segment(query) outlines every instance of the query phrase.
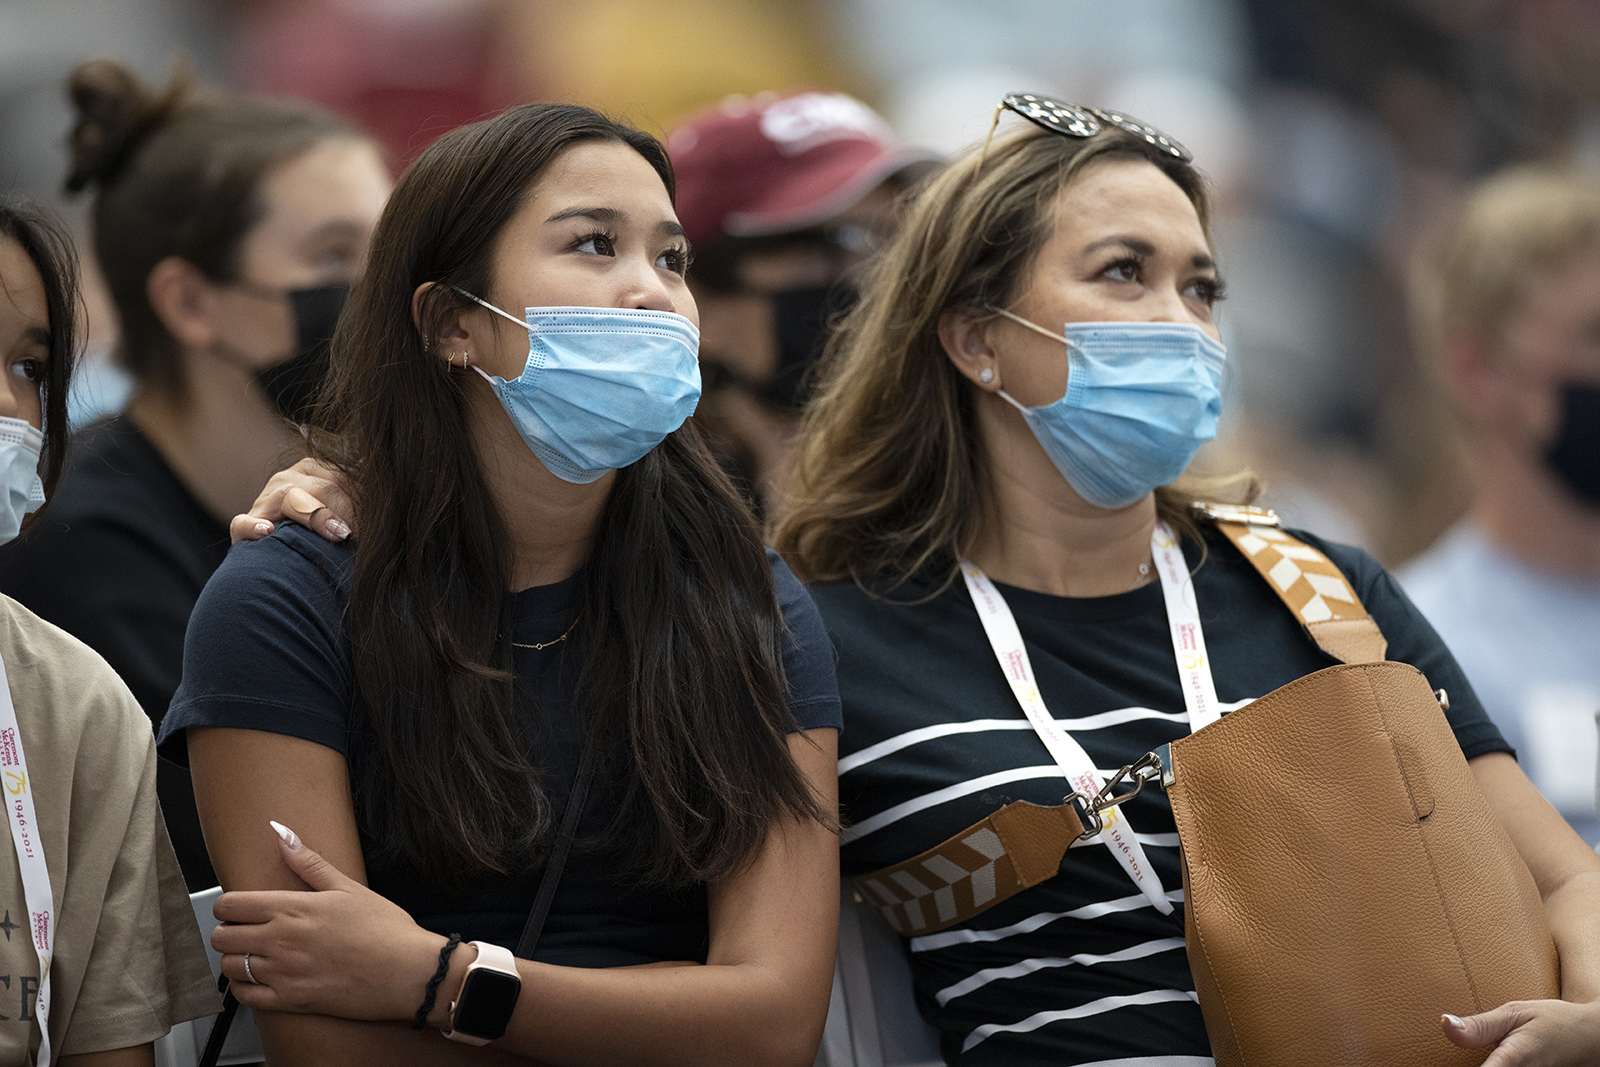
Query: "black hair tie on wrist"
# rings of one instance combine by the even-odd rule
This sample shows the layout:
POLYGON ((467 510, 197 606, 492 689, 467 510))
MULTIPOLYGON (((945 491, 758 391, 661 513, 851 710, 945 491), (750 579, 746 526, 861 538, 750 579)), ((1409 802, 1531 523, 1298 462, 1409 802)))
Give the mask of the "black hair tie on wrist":
POLYGON ((423 1001, 415 1013, 412 1028, 419 1031, 425 1028, 427 1018, 434 1006, 439 986, 447 974, 451 956, 462 940, 460 933, 451 933, 440 952, 437 969, 426 985, 423 1001))

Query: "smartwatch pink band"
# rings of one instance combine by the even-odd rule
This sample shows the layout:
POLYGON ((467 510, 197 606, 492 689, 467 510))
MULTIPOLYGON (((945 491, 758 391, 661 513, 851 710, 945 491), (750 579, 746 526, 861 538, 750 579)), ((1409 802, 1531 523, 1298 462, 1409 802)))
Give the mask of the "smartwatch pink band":
MULTIPOLYGON (((473 982, 474 972, 489 971, 508 976, 520 986, 520 976, 513 953, 502 946, 474 940, 470 944, 477 949, 477 958, 469 965, 456 1000, 451 1001, 450 1010, 451 1029, 442 1031, 445 1038, 476 1046, 486 1045, 496 1038, 479 1036, 456 1029, 460 1024, 459 1011, 473 982)), ((499 1020, 499 1030, 503 1035, 505 1023, 509 1021, 509 1010, 504 1020, 499 1020)), ((514 1008, 514 998, 510 1006, 514 1008)))

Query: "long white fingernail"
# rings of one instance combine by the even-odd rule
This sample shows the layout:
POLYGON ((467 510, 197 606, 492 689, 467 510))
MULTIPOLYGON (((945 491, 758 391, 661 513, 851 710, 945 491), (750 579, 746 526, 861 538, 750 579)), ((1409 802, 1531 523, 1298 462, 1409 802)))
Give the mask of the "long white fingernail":
POLYGON ((302 848, 301 841, 294 832, 285 826, 273 820, 269 820, 269 824, 291 851, 298 851, 302 848))
POLYGON ((1464 1021, 1454 1014, 1446 1013, 1443 1016, 1446 1023, 1452 1028, 1459 1031, 1465 1031, 1466 1027, 1464 1021))

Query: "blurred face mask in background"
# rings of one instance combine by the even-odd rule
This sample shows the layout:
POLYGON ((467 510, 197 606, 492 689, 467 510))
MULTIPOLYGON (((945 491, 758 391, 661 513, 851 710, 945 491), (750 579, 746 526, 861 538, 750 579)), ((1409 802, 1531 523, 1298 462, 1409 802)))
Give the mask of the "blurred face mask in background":
POLYGON ((778 360, 774 375, 760 387, 761 396, 778 407, 798 411, 805 403, 806 374, 821 356, 826 344, 830 319, 847 310, 856 302, 858 294, 852 286, 842 282, 831 285, 782 291, 771 295, 778 360))
POLYGON ((330 342, 350 289, 344 285, 331 285, 291 291, 285 294, 290 303, 296 328, 296 345, 294 353, 285 361, 258 371, 253 375, 281 416, 298 425, 306 422, 331 365, 330 342))
POLYGON ((19 534, 24 516, 42 506, 46 498, 38 469, 43 440, 42 432, 24 420, 12 417, 0 417, 0 481, 4 496, 0 503, 0 545, 12 540, 19 534))
POLYGON ((553 474, 570 483, 589 484, 609 470, 629 466, 651 451, 693 413, 702 391, 698 361, 699 331, 686 317, 671 312, 618 308, 568 307, 527 308, 525 322, 469 293, 461 293, 528 331, 530 340, 525 370, 510 382, 473 367, 488 381, 526 444, 553 474))
POLYGON ((1600 385, 1570 382, 1561 387, 1562 417, 1557 437, 1545 454, 1547 465, 1570 491, 1590 505, 1600 506, 1600 385))
POLYGON ((1027 408, 1002 390, 998 394, 1017 408, 1063 477, 1089 504, 1108 509, 1122 508, 1182 475, 1203 443, 1215 437, 1221 410, 1221 376, 1227 354, 1224 345, 1193 324, 1156 322, 1111 322, 1067 323, 1059 335, 1003 309, 994 309, 1001 315, 1067 345, 1069 370, 1065 396, 1051 404, 1027 408))

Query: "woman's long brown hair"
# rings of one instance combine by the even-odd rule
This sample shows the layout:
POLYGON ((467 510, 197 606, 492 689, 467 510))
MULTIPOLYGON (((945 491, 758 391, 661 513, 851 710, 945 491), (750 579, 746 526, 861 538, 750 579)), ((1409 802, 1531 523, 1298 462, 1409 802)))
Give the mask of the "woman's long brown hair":
MULTIPOLYGON (((1209 209, 1204 180, 1194 168, 1150 147, 1142 138, 1114 127, 1085 140, 1065 137, 1030 125, 995 139, 985 155, 975 150, 932 179, 910 204, 904 225, 871 270, 860 300, 831 339, 817 373, 815 390, 802 424, 788 488, 772 532, 772 544, 807 581, 851 580, 871 592, 887 592, 918 574, 949 582, 956 575, 953 546, 969 544, 979 530, 988 491, 971 387, 946 356, 938 336, 938 320, 946 309, 965 309, 981 316, 1018 298, 1039 250, 1049 237, 1055 196, 1093 161, 1108 158, 1145 159, 1160 168, 1187 194, 1209 236, 1209 209)), ((1155 490, 1158 513, 1180 533, 1197 536, 1188 506, 1199 486, 1183 483, 1155 490)))
MULTIPOLYGON (((515 693, 511 667, 508 535, 474 455, 466 398, 471 378, 427 352, 411 312, 412 292, 432 281, 424 325, 461 291, 491 293, 492 246, 548 165, 572 145, 602 140, 627 144, 652 164, 671 195, 674 178, 665 152, 655 139, 578 106, 526 105, 440 137, 402 176, 378 224, 367 274, 352 294, 334 342, 335 374, 319 422, 340 432, 315 444, 320 458, 345 471, 362 524, 348 609, 357 701, 371 750, 352 770, 358 815, 389 861, 403 858, 444 879, 526 868, 548 842, 557 798, 548 797, 528 742, 531 695, 515 693)), ((573 709, 598 757, 595 780, 613 804, 606 842, 640 880, 681 885, 725 876, 753 856, 775 818, 784 814, 830 822, 786 749, 793 725, 781 660, 783 623, 757 524, 690 422, 643 459, 618 473, 584 575, 573 644, 582 646, 573 709)))

